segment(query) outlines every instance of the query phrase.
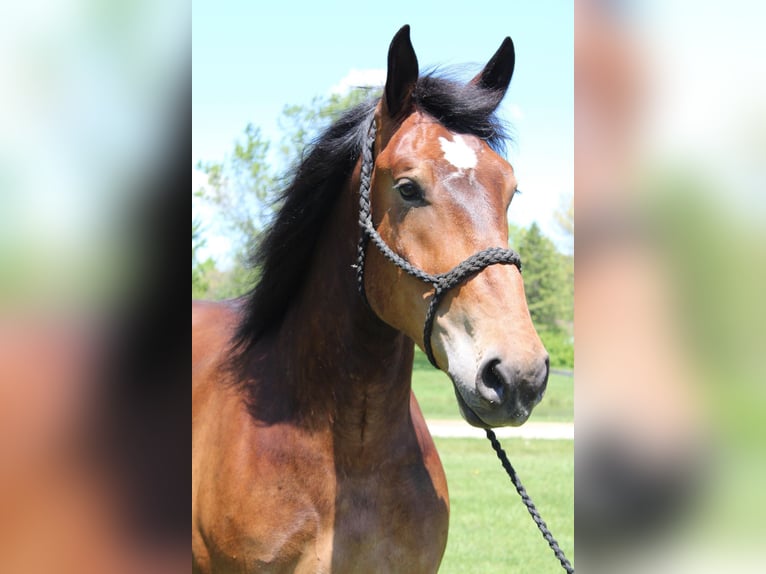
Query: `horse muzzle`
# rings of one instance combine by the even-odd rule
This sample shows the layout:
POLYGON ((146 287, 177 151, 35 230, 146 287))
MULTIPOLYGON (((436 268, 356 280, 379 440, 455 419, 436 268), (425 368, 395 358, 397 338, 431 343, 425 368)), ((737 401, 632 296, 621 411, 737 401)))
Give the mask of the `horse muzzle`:
POLYGON ((526 422, 535 406, 540 402, 546 390, 549 371, 549 359, 547 353, 525 365, 516 365, 510 361, 505 361, 496 356, 490 356, 481 361, 473 384, 453 378, 457 400, 461 413, 468 423, 474 426, 485 428, 504 426, 518 426, 526 422))

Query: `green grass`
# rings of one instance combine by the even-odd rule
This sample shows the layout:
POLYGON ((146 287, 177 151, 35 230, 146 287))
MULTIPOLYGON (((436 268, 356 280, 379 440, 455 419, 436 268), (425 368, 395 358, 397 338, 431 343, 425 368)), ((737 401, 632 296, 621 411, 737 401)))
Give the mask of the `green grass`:
MULTIPOLYGON (((413 371, 413 389, 426 419, 453 419, 457 420, 461 418, 458 409, 452 383, 446 374, 432 367, 425 356, 420 350, 416 349, 413 371)), ((529 420, 541 422, 572 422, 574 412, 573 377, 551 374, 549 378, 547 390, 542 402, 535 408, 529 420)))
MULTIPOLYGON (((487 441, 472 439, 436 439, 436 444, 447 475, 451 505, 450 527, 447 547, 439 574, 502 573, 513 572, 543 574, 561 572, 561 567, 529 515, 487 441)), ((504 439, 503 446, 526 488, 562 549, 574 565, 573 486, 573 441, 504 439)))

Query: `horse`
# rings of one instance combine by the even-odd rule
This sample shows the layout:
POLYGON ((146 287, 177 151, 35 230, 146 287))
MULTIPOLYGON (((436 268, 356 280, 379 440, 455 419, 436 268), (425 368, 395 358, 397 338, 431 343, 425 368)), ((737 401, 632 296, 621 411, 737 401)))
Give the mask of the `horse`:
POLYGON ((518 257, 508 249, 507 211, 517 186, 512 166, 501 156, 506 134, 495 113, 508 88, 515 63, 514 43, 507 37, 483 69, 468 83, 428 73, 421 76, 407 25, 397 32, 389 46, 386 81, 382 94, 346 112, 316 140, 281 197, 281 205, 255 256, 261 275, 253 290, 241 299, 219 303, 193 302, 192 503, 192 551, 194 572, 436 572, 441 562, 448 535, 449 499, 444 470, 410 384, 415 343, 451 378, 461 415, 472 425, 484 428, 522 424, 543 395, 548 379, 548 356, 533 326, 527 306, 518 257))

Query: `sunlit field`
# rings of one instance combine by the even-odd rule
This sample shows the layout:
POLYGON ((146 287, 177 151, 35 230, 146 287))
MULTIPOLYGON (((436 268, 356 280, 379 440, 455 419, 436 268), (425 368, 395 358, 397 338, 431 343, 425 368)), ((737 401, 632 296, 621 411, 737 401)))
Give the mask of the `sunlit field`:
MULTIPOLYGON (((475 439, 436 438, 436 443, 447 475, 451 505, 450 527, 447 550, 439 572, 448 574, 487 573, 557 573, 563 570, 535 525, 487 441, 475 439)), ((573 484, 573 441, 504 439, 503 446, 538 509, 565 553, 574 565, 573 484)))

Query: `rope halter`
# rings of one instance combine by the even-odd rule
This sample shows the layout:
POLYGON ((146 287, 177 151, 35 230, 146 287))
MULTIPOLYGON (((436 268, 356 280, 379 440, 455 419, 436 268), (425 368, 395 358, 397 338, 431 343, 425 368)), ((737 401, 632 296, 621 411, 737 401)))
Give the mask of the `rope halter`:
POLYGON ((357 284, 360 295, 367 302, 364 284, 365 255, 368 241, 372 242, 386 259, 408 274, 433 286, 434 290, 426 314, 423 337, 425 354, 434 368, 439 368, 433 353, 431 342, 431 335, 436 312, 443 297, 447 292, 489 266, 496 264, 514 264, 521 272, 521 260, 519 254, 510 249, 491 247, 480 251, 472 255, 447 272, 439 274, 430 274, 414 266, 387 245, 373 225, 370 200, 370 192, 372 173, 374 166, 374 147, 376 132, 376 125, 373 117, 362 150, 361 180, 359 197, 360 205, 359 215, 360 237, 357 249, 357 284))

